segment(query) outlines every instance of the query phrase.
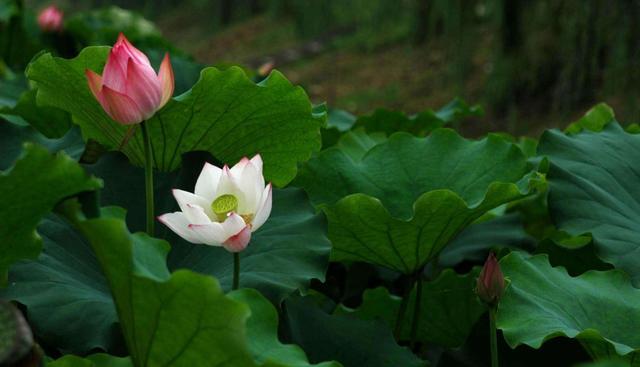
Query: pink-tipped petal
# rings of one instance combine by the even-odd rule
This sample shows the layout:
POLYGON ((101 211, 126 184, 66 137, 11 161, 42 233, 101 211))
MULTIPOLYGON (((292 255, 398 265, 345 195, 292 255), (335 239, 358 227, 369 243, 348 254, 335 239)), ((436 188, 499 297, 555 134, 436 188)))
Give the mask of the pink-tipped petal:
POLYGON ((232 167, 229 170, 230 175, 235 179, 238 180, 241 178, 243 170, 250 161, 247 157, 244 157, 239 161, 232 167))
POLYGON ((162 95, 162 92, 160 84, 153 69, 149 67, 136 63, 130 58, 127 65, 126 86, 126 95, 132 99, 140 109, 145 120, 153 115, 159 106, 162 95))
POLYGON ((236 213, 232 212, 227 217, 225 221, 221 223, 224 230, 225 236, 225 240, 234 235, 238 233, 243 228, 247 225, 242 217, 236 213))
POLYGON ((94 96, 100 103, 104 108, 104 101, 101 89, 102 89, 102 77, 96 73, 89 69, 85 69, 85 73, 88 83, 89 88, 94 96))
POLYGON ((250 241, 251 237, 251 230, 249 226, 245 226, 241 231, 234 235, 230 237, 222 244, 225 249, 230 252, 235 253, 243 251, 248 245, 250 241))
POLYGON ((120 32, 116 43, 113 47, 121 47, 123 52, 124 52, 129 56, 134 59, 134 61, 138 63, 147 65, 147 66, 151 67, 148 57, 134 46, 133 46, 122 32, 120 32))
POLYGON ((262 195, 261 202, 252 223, 252 231, 255 231, 261 227, 265 223, 269 216, 271 212, 272 208, 272 185, 270 182, 265 189, 262 195))
POLYGON ((210 202, 204 198, 189 192, 182 190, 177 189, 173 189, 172 193, 181 210, 184 212, 189 210, 188 205, 196 205, 206 210, 207 210, 207 207, 210 207, 210 202))
POLYGON ((111 89, 120 93, 126 93, 126 83, 127 85, 126 76, 127 61, 126 55, 124 55, 114 47, 110 52, 102 75, 103 85, 107 86, 111 89))
POLYGON ((102 93, 105 104, 108 108, 104 108, 111 118, 120 123, 126 125, 140 123, 144 118, 140 110, 134 101, 126 95, 118 92, 103 84, 102 93))
POLYGON ((104 105, 106 113, 113 119, 121 124, 128 125, 140 123, 144 119, 140 110, 134 101, 126 95, 112 89, 105 85, 102 85, 102 95, 104 99, 104 105))
POLYGON ((221 246, 223 242, 227 239, 225 232, 221 223, 211 222, 212 223, 197 225, 199 224, 190 224, 189 228, 194 235, 197 236, 201 243, 206 244, 212 246, 221 246))
POLYGON ((175 84, 174 75, 169 55, 167 52, 160 66, 158 77, 161 87, 162 91, 162 95, 160 103, 158 109, 162 108, 171 98, 174 92, 175 84))
POLYGON ((188 227, 190 224, 184 213, 180 212, 174 212, 161 215, 157 219, 165 225, 175 233, 187 241, 196 244, 201 244, 203 243, 194 231, 188 227))
POLYGON ((256 154, 252 159, 251 157, 251 162, 258 170, 262 175, 263 166, 263 162, 262 158, 260 154, 256 154))

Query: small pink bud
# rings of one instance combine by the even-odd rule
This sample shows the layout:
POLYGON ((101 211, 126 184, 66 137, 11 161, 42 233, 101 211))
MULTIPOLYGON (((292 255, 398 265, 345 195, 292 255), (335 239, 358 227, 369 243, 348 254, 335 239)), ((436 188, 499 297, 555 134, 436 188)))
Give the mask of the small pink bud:
POLYGON ((476 293, 480 298, 481 300, 491 306, 497 305, 503 294, 505 287, 505 280, 499 264, 494 254, 490 253, 477 279, 476 293))
POLYGON ((146 55, 132 45, 121 32, 116 43, 112 48, 101 76, 90 70, 85 71, 90 89, 107 114, 114 120, 126 125, 139 123, 151 117, 168 102, 174 92, 174 77, 168 53, 166 54, 157 75, 146 55))
POLYGON ((62 30, 63 20, 63 12, 54 5, 50 5, 41 11, 38 16, 37 21, 40 28, 43 32, 58 32, 62 30))
POLYGON ((260 77, 264 77, 268 76, 270 72, 274 69, 275 65, 275 62, 273 61, 268 61, 260 66, 258 70, 258 74, 260 77))

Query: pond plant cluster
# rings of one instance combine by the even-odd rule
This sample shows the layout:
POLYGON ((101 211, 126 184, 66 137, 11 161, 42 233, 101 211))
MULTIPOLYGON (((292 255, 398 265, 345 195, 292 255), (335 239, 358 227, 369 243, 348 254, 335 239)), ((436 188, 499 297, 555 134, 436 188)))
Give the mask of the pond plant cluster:
POLYGON ((479 139, 465 139, 454 128, 480 119, 482 109, 459 100, 410 116, 383 108, 361 117, 311 102, 302 88, 291 84, 279 71, 257 73, 234 66, 217 68, 199 65, 162 38, 152 23, 116 7, 66 16, 54 7, 35 14, 16 1, 1 1, 0 11, 0 298, 0 365, 65 367, 186 366, 543 366, 640 366, 640 250, 640 126, 617 123, 610 107, 601 103, 563 130, 547 130, 537 139, 493 133, 479 139))

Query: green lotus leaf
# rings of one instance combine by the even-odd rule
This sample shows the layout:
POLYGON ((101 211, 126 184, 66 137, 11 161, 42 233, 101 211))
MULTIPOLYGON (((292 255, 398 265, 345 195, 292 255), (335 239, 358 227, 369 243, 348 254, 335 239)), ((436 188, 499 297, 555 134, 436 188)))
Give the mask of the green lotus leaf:
POLYGON ((318 301, 308 297, 291 297, 285 301, 286 315, 286 323, 292 341, 301 346, 305 350, 310 361, 315 362, 330 360, 338 361, 345 367, 385 367, 389 366, 422 367, 427 363, 414 356, 408 349, 397 345, 390 330, 382 321, 363 320, 345 315, 332 315, 327 313, 315 303, 318 301))
POLYGON ((164 241, 152 238, 143 233, 130 234, 124 222, 123 210, 104 210, 101 219, 78 220, 77 225, 92 247, 109 284, 115 303, 122 330, 134 367, 163 365, 180 366, 254 366, 245 341, 246 332, 245 324, 251 312, 246 305, 226 297, 215 279, 185 270, 180 270, 170 274, 166 266, 165 257, 170 246, 164 241))
MULTIPOLYGON (((153 156, 156 168, 162 171, 172 171, 180 165, 182 154, 191 151, 208 151, 221 161, 231 164, 246 156, 260 153, 265 161, 265 177, 278 186, 284 186, 295 177, 298 162, 308 160, 312 152, 321 149, 320 126, 324 123, 325 115, 314 114, 307 96, 301 88, 292 86, 279 72, 272 72, 268 78, 258 84, 253 83, 240 68, 232 67, 223 71, 213 68, 204 69, 199 80, 192 89, 173 99, 160 111, 147 122, 152 142, 153 156)), ((107 147, 113 149, 121 144, 128 127, 116 123, 109 118, 89 90, 84 72, 88 68, 101 74, 110 47, 87 47, 74 59, 68 60, 54 57, 50 54, 44 54, 30 64, 26 74, 38 87, 37 101, 39 105, 53 106, 70 113, 75 123, 80 125, 85 139, 92 138, 107 147)), ((139 128, 123 150, 134 164, 142 165, 144 152, 141 133, 139 128)))
POLYGON ((57 139, 63 137, 68 131, 72 125, 70 117, 67 113, 58 109, 50 107, 41 107, 36 104, 36 96, 37 92, 34 88, 23 93, 22 94, 13 108, 5 107, 0 107, 0 117, 10 120, 19 119, 21 124, 29 124, 49 139, 57 139))
POLYGON ((53 153, 63 151, 73 159, 78 160, 82 155, 85 149, 85 145, 80 133, 79 129, 75 128, 68 131, 66 135, 59 139, 49 139, 30 126, 20 126, 0 120, 0 169, 5 169, 11 166, 15 160, 19 157, 23 149, 23 144, 27 142, 34 143, 45 147, 53 153))
POLYGON ((465 261, 471 261, 478 264, 482 263, 486 258, 489 251, 495 247, 502 247, 532 249, 534 246, 534 239, 524 230, 522 217, 517 213, 509 213, 492 219, 472 224, 459 234, 447 247, 443 249, 438 258, 438 265, 442 267, 453 267, 465 261))
POLYGON ((47 364, 47 367, 133 367, 132 360, 128 357, 117 357, 105 354, 96 354, 83 358, 71 355, 67 355, 47 364))
POLYGON ((604 361, 600 361, 591 363, 580 364, 575 367, 629 367, 629 363, 624 361, 616 360, 608 360, 604 361))
POLYGON ((306 190, 315 204, 323 205, 329 224, 329 237, 333 244, 332 259, 366 261, 405 273, 414 273, 437 255, 462 230, 488 211, 502 204, 525 197, 531 192, 531 177, 528 173, 526 158, 517 146, 493 135, 479 141, 467 141, 450 129, 438 129, 426 138, 417 138, 404 133, 393 134, 386 142, 375 145, 359 159, 335 147, 322 152, 304 166, 296 183, 306 190))
POLYGON ((6 285, 8 267, 17 260, 37 257, 41 250, 42 240, 36 232, 36 228, 41 218, 49 212, 57 203, 63 199, 81 192, 96 190, 101 186, 101 181, 88 175, 79 164, 63 153, 52 155, 46 148, 31 144, 24 144, 24 154, 18 159, 13 167, 0 173, 0 201, 2 205, 0 212, 0 220, 3 224, 0 229, 0 285, 6 285))
MULTIPOLYGON (((524 344, 537 349, 547 340, 561 336, 578 339, 593 358, 603 358, 617 354, 631 360, 640 346, 640 335, 636 332, 640 326, 640 291, 632 286, 629 277, 619 270, 605 271, 590 271, 577 277, 571 277, 564 268, 551 266, 546 255, 529 256, 518 252, 513 252, 501 259, 500 264, 505 275, 510 281, 505 294, 499 306, 497 317, 497 327, 501 329, 508 344, 514 348, 519 345, 524 344)), ((640 359, 632 365, 640 365, 640 359)))
POLYGON ((591 234, 599 258, 629 273, 636 285, 640 282, 640 216, 640 186, 636 184, 640 179, 640 172, 632 162, 640 161, 640 136, 627 133, 616 122, 608 124, 601 132, 583 131, 570 137, 556 130, 546 131, 540 142, 539 154, 548 157, 550 165, 547 177, 549 184, 548 202, 552 218, 558 228, 574 236, 591 234))
POLYGON ((314 205, 332 204, 351 194, 362 193, 379 199, 394 218, 407 219, 412 218, 414 202, 425 193, 437 190, 449 190, 470 206, 476 206, 484 200, 491 183, 504 183, 515 184, 528 172, 526 158, 517 146, 493 134, 479 141, 466 140, 450 129, 438 129, 426 138, 418 138, 405 133, 395 133, 384 143, 375 145, 360 159, 355 159, 334 147, 322 152, 303 166, 296 182, 308 192, 314 205))
POLYGON ((344 133, 336 143, 336 148, 340 150, 352 159, 355 160, 359 160, 374 146, 387 140, 386 137, 383 133, 366 133, 364 129, 360 128, 344 133))
POLYGON ((609 123, 615 121, 615 115, 613 109, 605 103, 601 103, 588 110, 583 117, 572 123, 565 129, 565 133, 572 134, 578 133, 584 130, 593 131, 600 131, 609 123))
POLYGON ((455 98, 437 111, 429 109, 412 116, 407 116, 401 112, 382 109, 376 110, 372 115, 359 117, 353 126, 354 128, 363 127, 368 133, 377 132, 381 132, 390 135, 396 132, 401 131, 408 132, 414 135, 422 136, 436 129, 452 123, 456 123, 465 118, 481 116, 485 113, 479 105, 470 106, 460 98, 455 98))
POLYGON ((255 360, 259 365, 289 367, 306 367, 310 366, 327 367, 341 367, 341 364, 334 362, 324 362, 317 364, 310 364, 304 352, 300 347, 290 344, 282 344, 278 339, 278 313, 272 304, 258 292, 252 289, 241 289, 228 293, 230 298, 248 305, 251 310, 251 315, 247 322, 247 342, 255 360))
MULTIPOLYGON (((421 315, 417 330, 417 340, 424 342, 433 343, 450 348, 456 348, 464 344, 472 328, 486 309, 479 301, 474 291, 476 280, 479 273, 477 269, 470 273, 462 276, 449 269, 443 272, 438 278, 431 282, 424 281, 421 300, 421 315)), ((349 314, 361 319, 370 320, 378 319, 382 320, 393 330, 401 301, 400 297, 390 294, 386 288, 381 287, 365 291, 362 305, 354 310, 342 306, 337 309, 336 314, 349 314)), ((402 329, 401 339, 409 340, 415 305, 415 288, 411 293, 402 329)))
POLYGON ((43 239, 43 249, 38 259, 18 262, 11 267, 9 274, 9 286, 0 292, 1 298, 17 301, 26 307, 27 314, 36 335, 49 346, 63 351, 81 354, 97 349, 108 351, 121 348, 122 339, 115 308, 108 284, 89 244, 67 221, 55 215, 49 215, 38 225, 38 232, 43 239))

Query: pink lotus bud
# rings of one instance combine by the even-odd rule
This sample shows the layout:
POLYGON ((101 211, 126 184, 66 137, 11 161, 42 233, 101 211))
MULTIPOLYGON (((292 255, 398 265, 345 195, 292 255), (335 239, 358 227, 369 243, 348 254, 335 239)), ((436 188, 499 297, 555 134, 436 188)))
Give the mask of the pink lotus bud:
POLYGON ((54 5, 50 5, 41 11, 38 16, 37 20, 39 26, 43 32, 58 32, 62 30, 63 20, 63 12, 54 5))
POLYGON ((477 279, 476 292, 482 301, 492 306, 497 305, 505 289, 505 280, 499 264, 494 254, 490 253, 477 279))
POLYGON ((101 76, 90 70, 85 71, 90 89, 105 111, 114 120, 123 124, 134 124, 139 123, 151 117, 168 102, 174 92, 174 77, 168 53, 166 54, 161 64, 158 74, 154 71, 146 55, 132 45, 121 32, 116 43, 111 50, 108 59, 101 76))
POLYGON ((275 61, 269 61, 265 63, 264 63, 260 66, 258 70, 258 74, 260 77, 264 77, 268 76, 270 72, 274 69, 275 65, 275 61))

